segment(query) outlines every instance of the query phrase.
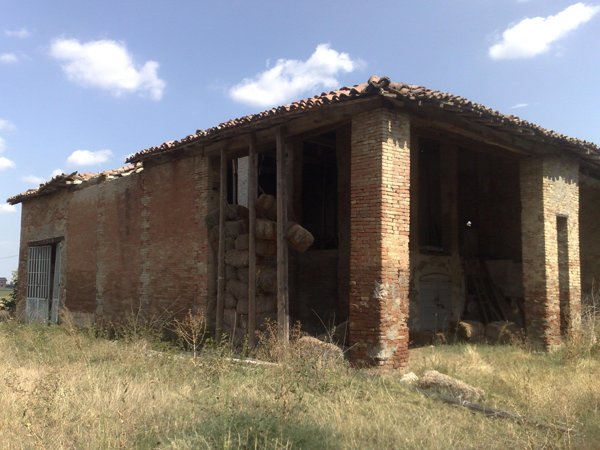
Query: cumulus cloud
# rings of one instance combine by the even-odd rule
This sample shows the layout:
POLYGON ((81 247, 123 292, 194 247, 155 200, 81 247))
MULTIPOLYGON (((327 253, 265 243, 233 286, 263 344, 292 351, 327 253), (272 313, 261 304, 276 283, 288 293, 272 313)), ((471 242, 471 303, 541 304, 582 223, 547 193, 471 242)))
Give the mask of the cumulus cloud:
POLYGON ((95 151, 85 150, 75 150, 67 159, 67 164, 70 166, 88 166, 97 165, 105 162, 109 160, 113 155, 112 151, 107 149, 95 151))
POLYGON ((15 63, 19 60, 18 59, 17 55, 13 53, 0 53, 0 63, 11 64, 11 63, 15 63))
POLYGON ((147 61, 141 67, 135 64, 124 43, 108 40, 91 41, 82 43, 75 39, 57 39, 51 44, 50 55, 54 58, 63 62, 61 66, 68 79, 83 86, 104 89, 117 96, 127 93, 132 93, 136 92, 146 96, 153 100, 161 100, 166 83, 157 74, 159 64, 155 61, 147 61))
POLYGON ((10 132, 14 131, 16 127, 15 126, 12 122, 6 119, 0 118, 0 132, 10 132))
POLYGON ((4 32, 7 37, 22 39, 23 39, 27 38, 31 36, 31 32, 25 28, 19 28, 21 29, 11 30, 5 30, 4 32))
POLYGON ((52 178, 59 175, 63 174, 65 172, 61 169, 56 169, 52 171, 51 176, 52 178))
POLYGON ((503 32, 501 41, 495 44, 489 48, 489 56, 494 59, 530 58, 549 51, 552 44, 591 19, 600 11, 600 6, 594 5, 589 5, 579 2, 568 7, 554 16, 527 18, 508 28, 503 32))
POLYGON ((12 205, 5 203, 0 203, 0 214, 8 213, 12 213, 16 212, 16 207, 13 205, 12 205))
POLYGON ((229 89, 229 96, 236 101, 254 106, 264 107, 284 103, 318 89, 330 89, 340 86, 336 76, 341 73, 348 73, 354 71, 362 65, 361 61, 354 60, 346 53, 341 53, 331 48, 329 44, 319 44, 313 54, 305 61, 289 59, 280 59, 276 61, 275 65, 251 78, 247 78, 229 89))
POLYGON ((14 161, 11 160, 5 157, 0 157, 0 171, 16 167, 14 161))

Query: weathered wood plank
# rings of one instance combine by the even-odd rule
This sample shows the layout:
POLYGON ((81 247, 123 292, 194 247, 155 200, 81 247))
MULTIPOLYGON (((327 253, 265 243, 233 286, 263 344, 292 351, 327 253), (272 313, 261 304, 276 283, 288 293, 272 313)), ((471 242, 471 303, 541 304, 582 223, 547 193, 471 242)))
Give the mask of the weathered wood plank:
POLYGON ((226 148, 222 146, 220 154, 220 173, 219 196, 219 237, 217 263, 217 293, 216 316, 215 336, 217 340, 220 340, 223 328, 224 303, 225 291, 225 219, 225 209, 227 205, 227 159, 226 148))
POLYGON ((277 193, 277 280, 278 284, 277 303, 278 326, 280 339, 284 342, 289 341, 289 303, 288 280, 288 251, 286 239, 287 225, 287 209, 288 205, 287 192, 287 181, 286 144, 284 138, 284 132, 283 128, 278 128, 276 135, 277 193))
POLYGON ((248 178, 248 197, 247 202, 249 213, 249 234, 248 247, 249 251, 248 286, 248 339, 249 345, 252 349, 256 344, 256 337, 255 333, 256 329, 256 209, 257 187, 257 168, 256 143, 254 135, 251 135, 249 139, 248 178))

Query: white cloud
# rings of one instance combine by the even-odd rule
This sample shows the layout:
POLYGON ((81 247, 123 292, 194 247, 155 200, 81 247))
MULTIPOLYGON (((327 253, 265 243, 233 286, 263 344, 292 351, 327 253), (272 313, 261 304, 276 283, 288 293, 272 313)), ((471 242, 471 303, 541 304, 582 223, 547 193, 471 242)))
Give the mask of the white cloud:
POLYGON ((12 205, 5 203, 0 203, 0 214, 8 213, 12 213, 16 212, 16 207, 13 205, 12 205))
POLYGON ((600 11, 600 6, 594 5, 587 5, 580 2, 570 6, 553 16, 527 18, 508 28, 502 34, 502 41, 490 47, 489 56, 493 59, 528 58, 544 53, 550 50, 552 44, 591 19, 596 14, 600 11))
POLYGON ((112 151, 107 149, 95 151, 85 150, 75 150, 67 159, 67 164, 71 166, 86 166, 97 165, 105 162, 109 160, 113 155, 112 151))
POLYGON ((41 177, 38 177, 34 175, 28 175, 23 177, 22 176, 22 181, 33 185, 37 185, 41 184, 45 182, 45 179, 41 177))
POLYGON ((52 178, 56 176, 61 175, 64 173, 62 169, 56 169, 52 171, 51 176, 52 178))
POLYGON ((0 171, 1 171, 15 167, 15 163, 11 160, 5 157, 0 157, 0 171))
POLYGON ((530 105, 527 103, 518 103, 510 107, 510 109, 518 109, 527 107, 530 105))
POLYGON ((347 53, 341 53, 331 48, 329 44, 320 44, 306 61, 285 59, 278 59, 274 66, 251 78, 247 78, 229 89, 229 94, 232 99, 250 105, 262 107, 285 103, 302 95, 320 89, 330 89, 338 87, 339 83, 335 76, 341 73, 349 73, 360 67, 363 63, 351 59, 347 53))
POLYGON ((11 30, 6 30, 4 31, 5 35, 9 37, 23 39, 27 38, 31 36, 31 32, 25 28, 19 28, 21 29, 11 30))
POLYGON ((16 127, 15 126, 12 122, 6 119, 0 118, 0 132, 10 132, 14 131, 16 127))
POLYGON ((15 63, 18 61, 18 57, 13 53, 0 53, 0 63, 11 64, 11 63, 15 63))
POLYGON ((70 80, 83 86, 94 87, 106 90, 117 96, 127 93, 137 92, 147 96, 153 100, 161 100, 166 83, 158 77, 157 72, 159 65, 156 61, 147 61, 140 67, 136 66, 124 43, 108 40, 91 41, 82 43, 75 39, 57 39, 52 43, 50 51, 51 56, 58 60, 63 62, 62 69, 70 80))

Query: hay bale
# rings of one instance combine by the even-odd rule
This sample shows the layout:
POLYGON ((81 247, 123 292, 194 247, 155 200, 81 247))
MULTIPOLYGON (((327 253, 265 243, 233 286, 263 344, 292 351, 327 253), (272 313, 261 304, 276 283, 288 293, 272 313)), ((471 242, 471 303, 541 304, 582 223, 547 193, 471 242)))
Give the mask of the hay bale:
POLYGON ((277 209, 276 198, 271 195, 262 193, 258 198, 256 202, 256 209, 257 217, 262 218, 269 219, 274 221, 277 217, 277 209))
POLYGON ((232 328, 237 325, 237 319, 236 310, 233 308, 226 308, 228 309, 224 309, 223 320, 224 326, 230 329, 234 329, 232 328))
POLYGON ((291 223, 287 231, 287 242, 289 247, 299 252, 305 252, 314 242, 314 236, 310 232, 300 225, 296 223, 291 223))
POLYGON ((235 267, 230 265, 225 265, 225 278, 226 280, 230 279, 234 279, 237 278, 237 271, 235 267))
POLYGON ((257 270, 257 286, 260 291, 264 293, 277 293, 277 272, 275 268, 265 267, 259 267, 257 270))
POLYGON ((490 342, 497 343, 509 343, 518 337, 520 330, 518 326, 515 323, 506 321, 497 321, 489 323, 485 326, 485 335, 490 342))
POLYGON ((241 250, 231 249, 225 252, 225 262, 226 264, 237 268, 244 267, 248 266, 249 259, 249 255, 247 250, 241 250))
POLYGON ((275 241, 277 236, 277 227, 276 222, 270 220, 262 219, 256 219, 256 238, 259 239, 271 240, 275 241))
POLYGON ((485 334, 485 326, 481 322, 475 321, 464 320, 460 321, 456 324, 456 334, 460 340, 464 340, 470 342, 477 342, 483 339, 485 334))
POLYGON ((249 242, 249 235, 247 234, 240 234, 235 240, 235 248, 238 250, 248 250, 249 242))
MULTIPOLYGON (((256 313, 261 314, 276 313, 277 307, 277 298, 273 296, 258 295, 256 298, 256 313)), ((243 297, 245 298, 240 298, 237 302, 236 309, 239 314, 248 314, 249 310, 249 303, 247 297, 243 297)))
POLYGON ((234 296, 238 301, 242 299, 247 298, 248 289, 248 285, 236 279, 227 280, 226 287, 226 292, 234 296))
POLYGON ((234 221, 227 221, 225 224, 225 238, 237 238, 241 234, 248 233, 248 220, 236 220, 234 221))
POLYGON ((260 295, 256 297, 256 312, 259 314, 266 314, 275 313, 276 315, 277 309, 277 296, 270 296, 260 295))
POLYGON ((477 402, 484 396, 484 392, 481 388, 474 387, 460 380, 441 373, 434 370, 430 370, 425 372, 418 382, 418 387, 425 389, 433 389, 443 393, 451 395, 453 397, 472 402, 477 402))
POLYGON ((226 292, 224 299, 224 306, 227 310, 228 309, 236 308, 237 302, 238 302, 235 296, 228 292, 226 292))
POLYGON ((241 267, 236 270, 236 278, 240 281, 244 283, 248 284, 249 278, 248 268, 241 267))
POLYGON ((275 256, 277 253, 277 244, 275 241, 265 240, 256 240, 256 254, 260 256, 275 256))

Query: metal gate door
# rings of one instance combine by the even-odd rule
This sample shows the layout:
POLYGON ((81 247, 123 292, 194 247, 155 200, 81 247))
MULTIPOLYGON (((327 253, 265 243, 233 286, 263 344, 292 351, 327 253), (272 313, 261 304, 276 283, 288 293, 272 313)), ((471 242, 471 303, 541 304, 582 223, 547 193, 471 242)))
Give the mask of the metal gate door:
POLYGON ((29 322, 48 322, 49 311, 51 264, 52 246, 36 246, 34 247, 29 247, 28 260, 28 281, 27 288, 26 317, 29 322))
POLYGON ((50 313, 50 319, 52 323, 58 323, 60 304, 60 294, 61 272, 61 263, 62 247, 62 243, 58 243, 56 246, 55 257, 53 284, 52 300, 50 313))

